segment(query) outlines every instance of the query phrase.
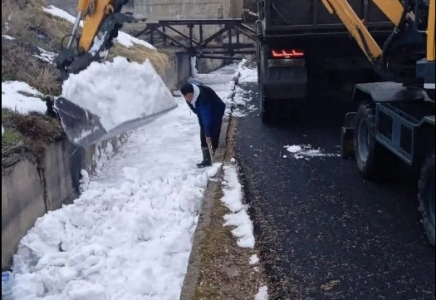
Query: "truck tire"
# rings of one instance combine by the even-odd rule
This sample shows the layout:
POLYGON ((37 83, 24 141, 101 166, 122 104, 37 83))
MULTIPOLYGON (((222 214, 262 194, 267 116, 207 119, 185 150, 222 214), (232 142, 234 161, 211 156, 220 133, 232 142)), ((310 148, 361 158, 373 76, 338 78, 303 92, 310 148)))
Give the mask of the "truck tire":
POLYGON ((376 141, 375 135, 376 129, 375 112, 374 106, 369 102, 363 102, 358 109, 356 117, 356 126, 354 136, 354 150, 358 168, 364 177, 371 180, 376 180, 385 179, 395 174, 399 164, 398 159, 384 147, 376 141))
POLYGON ((419 208, 421 212, 424 229, 430 243, 434 248, 435 244, 435 155, 434 150, 431 155, 427 159, 422 168, 419 183, 419 195, 418 195, 420 206, 419 208))

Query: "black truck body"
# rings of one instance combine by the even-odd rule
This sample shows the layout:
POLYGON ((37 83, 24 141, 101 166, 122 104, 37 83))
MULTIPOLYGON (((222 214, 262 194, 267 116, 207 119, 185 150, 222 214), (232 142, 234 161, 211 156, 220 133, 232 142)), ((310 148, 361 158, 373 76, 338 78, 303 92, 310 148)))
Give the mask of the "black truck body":
MULTIPOLYGON (((302 101, 311 94, 307 91, 324 88, 332 90, 332 85, 340 81, 340 85, 349 86, 351 94, 354 84, 376 80, 372 66, 336 15, 331 15, 320 0, 259 0, 259 20, 256 24, 256 31, 258 38, 258 64, 259 82, 261 90, 263 118, 267 117, 269 106, 282 100, 295 102, 302 101)), ((350 0, 349 2, 360 18, 365 20, 376 40, 383 42, 388 38, 393 29, 393 25, 385 16, 371 1, 359 0, 350 0)))

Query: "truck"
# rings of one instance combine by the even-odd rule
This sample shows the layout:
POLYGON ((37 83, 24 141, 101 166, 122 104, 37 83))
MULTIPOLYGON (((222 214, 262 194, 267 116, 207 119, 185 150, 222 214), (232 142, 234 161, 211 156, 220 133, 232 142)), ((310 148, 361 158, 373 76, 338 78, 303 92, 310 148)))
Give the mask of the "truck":
POLYGON ((363 177, 373 180, 379 180, 396 173, 402 165, 415 172, 418 178, 418 200, 425 232, 431 245, 435 247, 435 16, 436 0, 340 0, 290 1, 259 1, 260 18, 256 25, 258 40, 258 65, 262 121, 268 122, 275 117, 274 107, 283 100, 297 103, 309 96, 318 79, 336 75, 344 85, 352 83, 351 103, 355 109, 346 114, 341 136, 342 158, 354 158, 363 177), (353 39, 343 38, 344 33, 353 39))
MULTIPOLYGON (((351 38, 347 29, 336 15, 331 15, 320 0, 295 0, 291 1, 269 0, 258 0, 259 18, 255 25, 257 40, 258 73, 261 103, 260 108, 262 122, 271 123, 277 119, 279 113, 284 106, 291 107, 296 114, 303 103, 308 97, 312 97, 310 91, 325 87, 325 93, 332 89, 330 82, 340 80, 341 88, 351 90, 354 84, 362 82, 368 82, 378 79, 370 63, 365 59, 358 46, 350 42, 351 38)), ((354 10, 359 13, 359 18, 364 19, 372 35, 379 41, 387 40, 393 29, 393 25, 385 15, 370 1, 352 0, 348 1, 354 10)))

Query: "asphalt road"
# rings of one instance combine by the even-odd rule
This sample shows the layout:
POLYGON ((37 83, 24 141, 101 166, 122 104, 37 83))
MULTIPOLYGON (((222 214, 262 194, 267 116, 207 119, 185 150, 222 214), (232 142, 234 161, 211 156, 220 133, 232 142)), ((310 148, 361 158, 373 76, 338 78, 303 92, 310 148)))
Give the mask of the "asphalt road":
MULTIPOLYGON (((296 159, 283 146, 307 144, 333 155, 339 153, 340 124, 347 109, 344 105, 337 105, 334 99, 316 99, 321 102, 308 103, 307 112, 303 119, 312 119, 306 124, 283 124, 279 126, 266 126, 261 123, 258 111, 251 112, 244 118, 237 119, 236 154, 241 167, 241 174, 246 194, 255 223, 258 244, 270 283, 271 300, 322 300, 326 299, 363 300, 425 300, 435 299, 435 250, 429 246, 421 226, 417 203, 415 182, 399 176, 387 182, 377 183, 365 181, 358 172, 354 160, 344 160, 336 156, 311 157, 307 159, 296 159)), ((257 97, 257 85, 250 84, 242 87, 250 92, 247 97, 257 97)))

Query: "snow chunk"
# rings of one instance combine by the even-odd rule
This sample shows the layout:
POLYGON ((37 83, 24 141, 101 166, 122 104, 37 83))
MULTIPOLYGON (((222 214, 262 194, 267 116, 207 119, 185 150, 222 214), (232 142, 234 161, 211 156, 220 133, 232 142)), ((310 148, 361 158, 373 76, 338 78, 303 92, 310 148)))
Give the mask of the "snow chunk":
MULTIPOLYGON (((145 41, 132 36, 124 32, 120 31, 119 30, 118 35, 118 37, 113 41, 117 41, 121 44, 127 47, 131 47, 135 45, 133 44, 138 44, 146 47, 150 49, 156 50, 156 48, 147 42, 145 41)), ((74 23, 76 19, 76 17, 63 10, 56 7, 52 5, 51 5, 47 7, 49 8, 43 8, 44 11, 53 15, 57 17, 62 18, 72 23, 74 23)), ((80 26, 84 27, 83 26, 83 21, 81 21, 80 26)))
POLYGON ((293 154, 293 158, 297 159, 301 159, 305 158, 307 160, 312 157, 340 157, 340 154, 327 153, 323 153, 320 148, 316 149, 313 149, 311 145, 292 145, 290 146, 284 146, 287 150, 289 152, 293 154))
POLYGON ((245 207, 242 202, 242 187, 238 179, 237 170, 235 166, 224 166, 224 177, 225 181, 224 196, 221 200, 232 213, 224 216, 225 223, 224 226, 234 226, 236 227, 232 232, 234 236, 238 238, 238 246, 242 248, 249 248, 253 249, 255 245, 254 231, 254 227, 245 207))
POLYGON ((38 48, 41 54, 37 55, 34 55, 34 57, 36 57, 40 59, 49 63, 52 63, 57 55, 57 54, 53 52, 47 51, 39 47, 38 48))
POLYGON ((259 291, 254 300, 267 300, 269 299, 268 292, 268 288, 265 286, 264 286, 260 288, 259 291))
POLYGON ((245 66, 246 60, 244 59, 239 65, 238 72, 239 70, 240 75, 239 82, 242 83, 251 83, 258 82, 258 76, 257 69, 252 69, 248 68, 245 66))
POLYGON ((119 42, 121 44, 127 47, 131 47, 135 45, 133 44, 137 44, 142 45, 150 49, 156 50, 156 48, 147 42, 145 41, 132 36, 124 32, 120 31, 119 30, 118 36, 115 40, 119 42))
POLYGON ((253 265, 255 265, 259 263, 260 261, 259 257, 256 255, 252 255, 250 258, 250 263, 248 264, 253 265))
MULTIPOLYGON (((52 15, 66 20, 69 22, 74 23, 76 19, 76 17, 63 10, 56 7, 52 5, 49 5, 47 8, 43 7, 43 10, 48 13, 52 15)), ((81 26, 83 26, 83 20, 81 23, 81 26)))
POLYGON ((18 113, 25 114, 29 113, 34 112, 45 114, 47 109, 46 103, 37 96, 43 95, 35 89, 24 82, 18 81, 7 81, 2 83, 2 108, 6 108, 18 113))
POLYGON ((155 114, 161 113, 175 108, 176 104, 172 95, 161 78, 152 65, 149 60, 141 64, 135 62, 129 63, 126 58, 116 57, 113 62, 107 62, 103 63, 93 62, 89 67, 78 74, 71 75, 63 84, 63 96, 78 105, 101 117, 101 123, 105 130, 109 131, 116 127, 120 124, 137 118, 150 117, 155 114))
POLYGON ((8 40, 15 40, 15 38, 11 36, 7 35, 2 35, 2 37, 8 40))
POLYGON ((291 153, 295 153, 300 152, 302 151, 302 147, 297 145, 291 145, 293 146, 289 146, 287 147, 287 151, 289 151, 291 153))

